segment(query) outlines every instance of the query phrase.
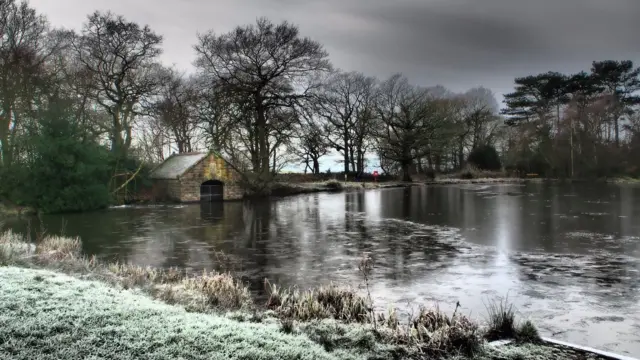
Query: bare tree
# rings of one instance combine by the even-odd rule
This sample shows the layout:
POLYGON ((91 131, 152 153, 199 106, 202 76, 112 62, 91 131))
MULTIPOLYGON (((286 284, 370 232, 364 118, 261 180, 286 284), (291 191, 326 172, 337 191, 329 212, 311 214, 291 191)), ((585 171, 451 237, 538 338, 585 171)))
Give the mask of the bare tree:
POLYGON ((46 68, 47 62, 59 49, 60 42, 58 38, 51 35, 47 21, 24 1, 19 3, 14 0, 0 1, 0 111, 0 163, 8 166, 12 164, 18 142, 13 139, 21 131, 29 112, 33 112, 33 103, 37 96, 38 89, 46 85, 48 76, 46 68))
POLYGON ((403 174, 403 181, 411 181, 411 175, 410 170, 414 160, 423 156, 428 152, 430 142, 434 140, 443 124, 450 120, 450 111, 446 106, 445 100, 434 99, 427 89, 418 88, 410 85, 407 79, 400 74, 396 74, 381 84, 379 88, 376 104, 376 113, 379 123, 376 129, 376 135, 378 142, 378 149, 381 158, 399 163, 403 174))
POLYGON ((231 136, 232 130, 235 126, 239 126, 239 120, 241 117, 236 115, 240 112, 240 106, 229 96, 227 96, 222 88, 211 82, 205 77, 195 77, 190 80, 196 90, 195 99, 193 105, 194 116, 196 117, 196 123, 202 138, 208 149, 221 153, 227 150, 231 136))
POLYGON ((298 160, 305 165, 304 173, 309 169, 314 174, 320 174, 320 169, 319 160, 329 152, 330 143, 327 138, 326 132, 324 131, 322 123, 314 117, 313 113, 305 111, 301 113, 303 118, 296 130, 295 136, 296 142, 290 145, 290 151, 297 156, 298 160))
POLYGON ((165 160, 165 149, 170 146, 170 141, 166 134, 166 129, 159 118, 149 117, 150 118, 137 128, 139 138, 137 144, 137 155, 144 161, 153 164, 158 164, 165 160))
POLYGON ((141 112, 141 105, 145 98, 155 93, 161 81, 158 77, 162 74, 161 67, 156 61, 161 52, 162 37, 153 32, 148 26, 141 26, 111 12, 95 12, 88 17, 88 21, 83 26, 81 34, 73 39, 73 48, 78 61, 87 76, 92 79, 88 83, 95 101, 110 115, 111 122, 108 129, 112 152, 119 157, 125 157, 131 145, 134 121, 141 112))
POLYGON ((177 145, 178 153, 192 152, 196 136, 196 112, 195 103, 197 99, 197 90, 195 84, 173 69, 169 69, 167 78, 160 89, 160 93, 152 105, 153 115, 157 117, 160 123, 167 130, 170 140, 177 145))
POLYGON ((318 115, 326 120, 325 131, 330 135, 329 140, 333 148, 342 153, 344 161, 344 171, 348 173, 352 164, 352 170, 362 172, 364 165, 364 159, 365 143, 370 133, 371 110, 370 106, 376 82, 374 78, 367 77, 360 73, 352 72, 347 73, 335 72, 325 83, 323 87, 318 91, 316 105, 318 115), (358 160, 356 164, 354 157, 358 160))
POLYGON ((272 110, 283 107, 293 107, 299 100, 308 96, 310 90, 314 87, 317 74, 331 69, 327 58, 328 54, 318 42, 300 36, 298 27, 286 22, 276 25, 264 18, 260 18, 255 25, 238 27, 229 33, 218 35, 212 32, 199 36, 199 41, 195 48, 197 55, 196 66, 227 93, 244 99, 243 104, 250 106, 255 118, 247 131, 254 134, 257 160, 252 161, 258 166, 257 171, 264 178, 268 177, 271 168, 270 163, 269 135, 272 130, 273 120, 268 117, 272 110))

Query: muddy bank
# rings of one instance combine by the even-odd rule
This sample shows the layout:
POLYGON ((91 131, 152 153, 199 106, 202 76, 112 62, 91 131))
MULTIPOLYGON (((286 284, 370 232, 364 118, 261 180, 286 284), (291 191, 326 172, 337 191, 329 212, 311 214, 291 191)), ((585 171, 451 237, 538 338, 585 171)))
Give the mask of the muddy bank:
POLYGON ((303 194, 323 192, 337 192, 359 190, 408 187, 414 185, 414 183, 394 182, 384 182, 380 183, 370 182, 354 182, 348 181, 346 182, 334 180, 323 182, 307 182, 303 183, 283 182, 276 183, 272 186, 270 195, 274 197, 280 197, 303 194))
POLYGON ((4 218, 13 217, 24 215, 32 215, 36 213, 34 209, 27 207, 15 205, 11 204, 7 202, 0 202, 0 218, 4 218))
POLYGON ((453 185, 476 184, 521 184, 533 182, 539 183, 549 180, 534 178, 530 179, 522 178, 486 178, 468 179, 446 178, 440 178, 442 179, 428 180, 423 183, 429 185, 453 185))
POLYGON ((429 185, 454 185, 477 184, 515 184, 538 183, 580 184, 583 183, 600 183, 604 184, 608 183, 613 184, 640 184, 640 179, 628 178, 576 179, 535 178, 477 178, 471 179, 449 178, 441 178, 433 180, 428 180, 422 183, 429 185))

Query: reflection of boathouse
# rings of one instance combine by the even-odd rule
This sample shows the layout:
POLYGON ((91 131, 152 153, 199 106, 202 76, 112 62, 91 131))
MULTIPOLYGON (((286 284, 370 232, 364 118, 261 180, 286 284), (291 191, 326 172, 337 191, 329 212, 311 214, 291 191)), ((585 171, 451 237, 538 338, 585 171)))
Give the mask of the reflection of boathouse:
POLYGON ((191 202, 202 201, 206 202, 242 199, 243 191, 239 184, 240 176, 223 158, 214 153, 184 153, 182 154, 174 154, 153 170, 150 177, 153 181, 153 195, 156 200, 163 201, 191 202))

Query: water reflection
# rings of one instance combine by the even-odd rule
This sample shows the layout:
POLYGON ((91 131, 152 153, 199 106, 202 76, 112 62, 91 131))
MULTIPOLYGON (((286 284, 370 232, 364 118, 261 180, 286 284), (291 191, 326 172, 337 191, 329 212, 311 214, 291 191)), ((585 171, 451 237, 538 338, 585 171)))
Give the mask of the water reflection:
MULTIPOLYGON (((477 317, 484 312, 484 303, 491 297, 509 295, 524 315, 534 317, 546 335, 620 352, 640 354, 637 331, 640 326, 640 259, 640 189, 636 187, 604 185, 530 185, 421 187, 327 194, 313 194, 274 201, 254 202, 212 203, 181 206, 135 207, 66 216, 66 234, 83 238, 84 251, 110 259, 160 267, 177 266, 197 271, 225 267, 230 259, 234 270, 247 281, 256 294, 262 294, 264 277, 283 285, 313 286, 331 281, 356 286, 362 284, 357 269, 358 258, 365 252, 372 253, 375 263, 372 293, 379 307, 392 303, 406 308, 407 303, 439 302, 443 309, 452 311, 456 301, 460 300, 464 310, 477 317), (220 252, 230 257, 221 259, 220 252)), ((62 220, 58 215, 43 218, 49 233, 60 233, 62 220)), ((24 232, 26 224, 17 222, 9 225, 24 232)))

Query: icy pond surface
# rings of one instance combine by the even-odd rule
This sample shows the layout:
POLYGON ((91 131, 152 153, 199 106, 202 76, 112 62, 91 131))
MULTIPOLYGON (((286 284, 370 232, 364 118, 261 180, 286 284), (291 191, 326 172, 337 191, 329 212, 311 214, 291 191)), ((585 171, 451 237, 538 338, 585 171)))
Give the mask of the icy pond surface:
MULTIPOLYGON (((393 304, 407 311, 421 304, 438 304, 442 310, 452 311, 459 300, 464 312, 480 320, 485 314, 485 304, 492 299, 508 296, 523 317, 533 318, 545 336, 629 355, 640 356, 640 187, 629 185, 584 184, 566 185, 527 184, 523 185, 471 185, 419 187, 305 195, 269 201, 199 205, 123 207, 100 212, 44 217, 44 223, 48 232, 82 237, 86 253, 138 264, 163 267, 178 266, 195 270, 216 268, 223 263, 241 275, 259 296, 263 291, 263 278, 284 285, 310 286, 331 282, 361 286, 361 278, 357 271, 357 259, 366 251, 376 260, 371 294, 380 308, 393 304)), ((25 222, 15 222, 8 225, 19 231, 25 231, 25 222)))

